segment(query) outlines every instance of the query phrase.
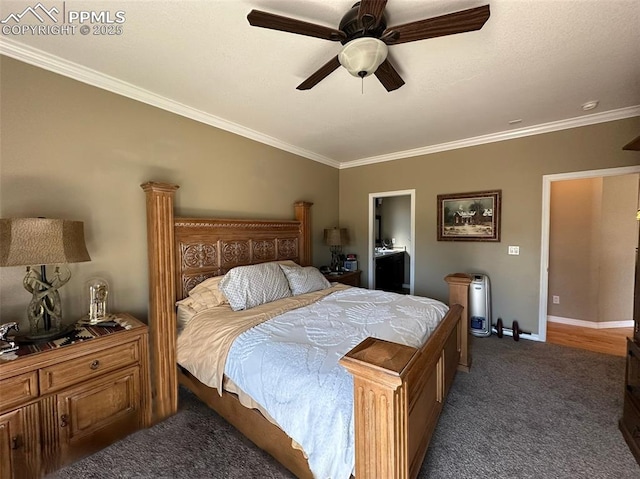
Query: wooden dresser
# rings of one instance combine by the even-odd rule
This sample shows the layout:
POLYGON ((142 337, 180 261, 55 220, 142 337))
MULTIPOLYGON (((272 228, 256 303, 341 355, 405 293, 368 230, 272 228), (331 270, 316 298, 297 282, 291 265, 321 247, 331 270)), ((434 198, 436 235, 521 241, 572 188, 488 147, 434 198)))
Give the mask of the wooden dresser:
POLYGON ((79 333, 76 341, 67 345, 49 343, 36 347, 29 345, 21 346, 16 359, 8 360, 6 355, 0 355, 0 478, 38 478, 112 443, 139 429, 150 425, 150 389, 148 359, 148 327, 128 314, 117 314, 131 326, 130 330, 119 326, 111 328, 87 327, 79 333))
POLYGON ((634 313, 634 337, 627 339, 627 354, 623 414, 619 424, 620 430, 640 466, 640 260, 636 249, 636 265, 633 315, 634 313))

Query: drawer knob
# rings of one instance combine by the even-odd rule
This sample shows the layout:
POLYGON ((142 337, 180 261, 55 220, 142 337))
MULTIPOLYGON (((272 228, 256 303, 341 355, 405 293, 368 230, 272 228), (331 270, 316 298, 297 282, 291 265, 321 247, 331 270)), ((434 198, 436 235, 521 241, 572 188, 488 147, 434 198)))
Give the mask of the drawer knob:
POLYGON ((67 414, 63 414, 60 418, 60 427, 63 428, 67 426, 68 424, 68 416, 67 414))
POLYGON ((95 360, 91 363, 90 368, 90 369, 95 370, 97 370, 98 369, 100 365, 100 361, 99 360, 95 360))

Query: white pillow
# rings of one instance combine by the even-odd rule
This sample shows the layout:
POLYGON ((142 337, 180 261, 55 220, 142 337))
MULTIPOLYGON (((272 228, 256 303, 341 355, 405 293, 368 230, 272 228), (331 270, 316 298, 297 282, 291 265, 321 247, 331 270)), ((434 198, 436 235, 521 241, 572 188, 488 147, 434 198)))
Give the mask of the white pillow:
POLYGON ((311 266, 305 267, 295 266, 291 266, 280 264, 280 267, 283 271, 288 281, 293 296, 325 289, 331 286, 330 282, 320 272, 317 268, 311 266))
POLYGON ((219 288, 228 300, 231 307, 234 311, 248 309, 283 298, 292 296, 288 282, 278 263, 274 262, 236 267, 227 272, 219 284, 219 288))

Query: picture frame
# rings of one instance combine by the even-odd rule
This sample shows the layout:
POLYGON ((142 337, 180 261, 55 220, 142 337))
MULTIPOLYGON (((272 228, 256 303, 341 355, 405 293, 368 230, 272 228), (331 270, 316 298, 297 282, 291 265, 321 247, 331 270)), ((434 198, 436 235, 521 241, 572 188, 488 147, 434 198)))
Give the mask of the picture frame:
POLYGON ((501 190, 491 190, 474 192, 451 194, 437 194, 437 241, 466 241, 489 242, 500 242, 501 218, 501 190))

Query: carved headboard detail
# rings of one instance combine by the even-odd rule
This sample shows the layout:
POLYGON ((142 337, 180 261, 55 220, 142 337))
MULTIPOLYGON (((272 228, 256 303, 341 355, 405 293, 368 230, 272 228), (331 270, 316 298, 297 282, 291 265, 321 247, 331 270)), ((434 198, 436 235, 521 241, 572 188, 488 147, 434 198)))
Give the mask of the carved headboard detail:
POLYGON ((300 252, 304 233, 301 221, 247 220, 176 218, 174 222, 176 261, 176 282, 178 299, 184 298, 191 289, 207 278, 222 275, 235 266, 246 265, 279 260, 291 260, 303 264, 300 252))

